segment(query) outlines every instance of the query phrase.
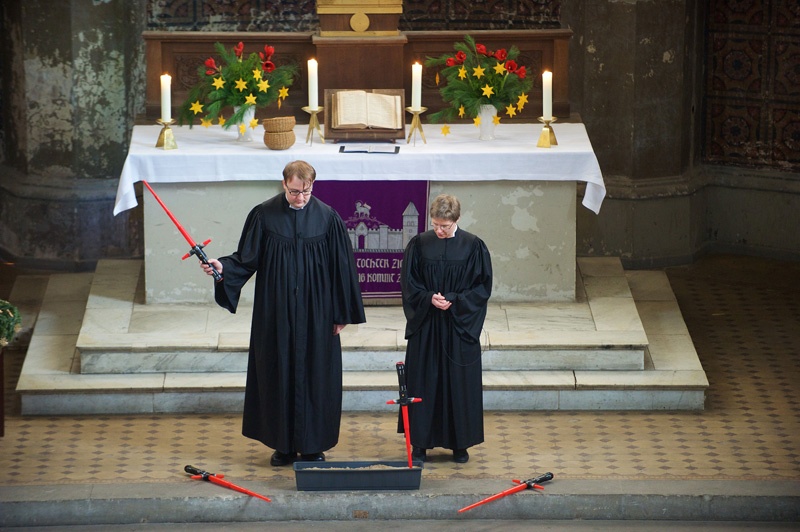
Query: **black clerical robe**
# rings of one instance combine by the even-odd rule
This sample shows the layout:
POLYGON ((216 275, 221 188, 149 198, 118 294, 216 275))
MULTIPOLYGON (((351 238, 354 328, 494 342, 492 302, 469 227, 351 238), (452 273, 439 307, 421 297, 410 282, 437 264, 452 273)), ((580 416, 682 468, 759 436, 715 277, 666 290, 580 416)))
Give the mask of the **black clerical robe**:
POLYGON ((231 255, 219 259, 223 265, 223 280, 216 284, 215 297, 218 304, 232 312, 236 311, 242 286, 255 272, 256 280, 243 418, 243 434, 281 452, 317 453, 330 449, 338 443, 342 397, 342 369, 340 337, 333 334, 334 324, 352 324, 365 322, 365 317, 351 244, 342 220, 332 208, 312 196, 303 210, 292 209, 282 193, 253 208, 247 217, 237 251, 231 255))
POLYGON ((403 308, 407 321, 406 332, 407 346, 405 363, 409 396, 422 398, 422 402, 409 407, 411 441, 414 446, 424 448, 442 447, 450 449, 465 449, 482 442, 484 438, 480 338, 492 285, 492 272, 490 255, 483 240, 459 228, 453 238, 439 239, 432 230, 414 237, 405 250, 401 279, 403 308), (430 301, 438 291, 453 303, 448 310, 437 309, 430 301))

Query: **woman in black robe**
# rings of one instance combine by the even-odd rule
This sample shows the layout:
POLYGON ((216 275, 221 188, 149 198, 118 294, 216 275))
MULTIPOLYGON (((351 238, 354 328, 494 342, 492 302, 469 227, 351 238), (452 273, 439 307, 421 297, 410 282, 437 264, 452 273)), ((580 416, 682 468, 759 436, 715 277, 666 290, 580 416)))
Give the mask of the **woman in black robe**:
POLYGON ((492 285, 491 258, 482 239, 457 227, 460 216, 460 202, 452 195, 439 195, 431 204, 430 213, 433 229, 416 236, 409 243, 405 250, 401 279, 403 308, 407 320, 406 331, 407 346, 405 363, 408 395, 423 401, 409 407, 410 432, 414 458, 425 461, 427 448, 441 447, 453 450, 453 459, 459 463, 468 462, 468 448, 484 441, 483 419, 481 345, 480 338, 492 285))
MULTIPOLYGON (((342 398, 342 369, 340 332, 346 325, 366 322, 352 248, 344 223, 336 211, 311 195, 316 172, 307 162, 295 161, 284 168, 283 192, 253 208, 246 220, 237 251, 231 255, 208 261, 222 273, 223 279, 215 285, 215 298, 218 304, 232 312, 236 311, 242 287, 254 273, 256 278, 243 419, 243 435, 261 442, 275 450, 270 461, 272 466, 289 465, 300 455, 301 460, 324 461, 323 452, 338 444, 342 398)), ((201 264, 208 274, 211 268, 201 264)))

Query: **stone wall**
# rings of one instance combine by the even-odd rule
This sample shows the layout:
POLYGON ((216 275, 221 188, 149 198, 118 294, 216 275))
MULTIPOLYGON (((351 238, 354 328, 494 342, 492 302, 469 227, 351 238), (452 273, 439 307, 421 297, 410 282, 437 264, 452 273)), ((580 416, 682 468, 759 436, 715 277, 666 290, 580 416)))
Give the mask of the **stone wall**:
POLYGON ((562 2, 561 21, 575 32, 570 47, 570 103, 586 124, 610 192, 599 216, 578 210, 578 254, 620 256, 627 267, 652 267, 691 262, 698 255, 709 252, 749 253, 784 258, 800 258, 800 240, 784 228, 799 225, 800 181, 800 83, 791 82, 800 68, 800 15, 779 2, 695 2, 679 0, 614 2, 569 0, 562 2), (740 48, 755 47, 763 56, 751 55, 753 64, 745 63, 740 48), (737 79, 747 77, 748 94, 737 79), (767 87, 779 87, 775 95, 767 87))

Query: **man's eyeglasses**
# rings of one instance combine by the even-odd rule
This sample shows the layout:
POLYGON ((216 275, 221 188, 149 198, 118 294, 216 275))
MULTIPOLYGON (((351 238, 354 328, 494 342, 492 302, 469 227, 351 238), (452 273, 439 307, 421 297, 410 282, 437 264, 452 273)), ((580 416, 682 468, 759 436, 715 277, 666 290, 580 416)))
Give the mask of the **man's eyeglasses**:
POLYGON ((449 231, 449 230, 454 224, 454 223, 439 225, 441 224, 433 223, 432 221, 431 225, 434 230, 438 230, 449 231))
POLYGON ((310 196, 312 192, 313 188, 308 188, 310 189, 303 190, 287 189, 288 194, 293 197, 297 197, 301 194, 304 196, 310 196))

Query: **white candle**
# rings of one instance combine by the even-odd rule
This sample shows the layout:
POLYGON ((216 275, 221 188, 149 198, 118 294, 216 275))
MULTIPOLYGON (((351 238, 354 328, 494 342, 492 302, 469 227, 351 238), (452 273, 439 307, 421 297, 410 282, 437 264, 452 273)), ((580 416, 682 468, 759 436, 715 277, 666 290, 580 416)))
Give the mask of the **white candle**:
POLYGON ((168 123, 171 119, 171 75, 165 74, 160 77, 161 85, 161 120, 168 123))
POLYGON ((318 110, 318 62, 314 59, 310 59, 308 62, 308 80, 309 102, 309 108, 314 111, 318 110))
POLYGON ((417 111, 421 110, 421 87, 422 65, 416 62, 412 66, 412 81, 411 104, 411 108, 413 111, 417 111))
POLYGON ((543 113, 542 118, 545 120, 552 120, 552 73, 546 70, 542 75, 543 99, 543 113))

